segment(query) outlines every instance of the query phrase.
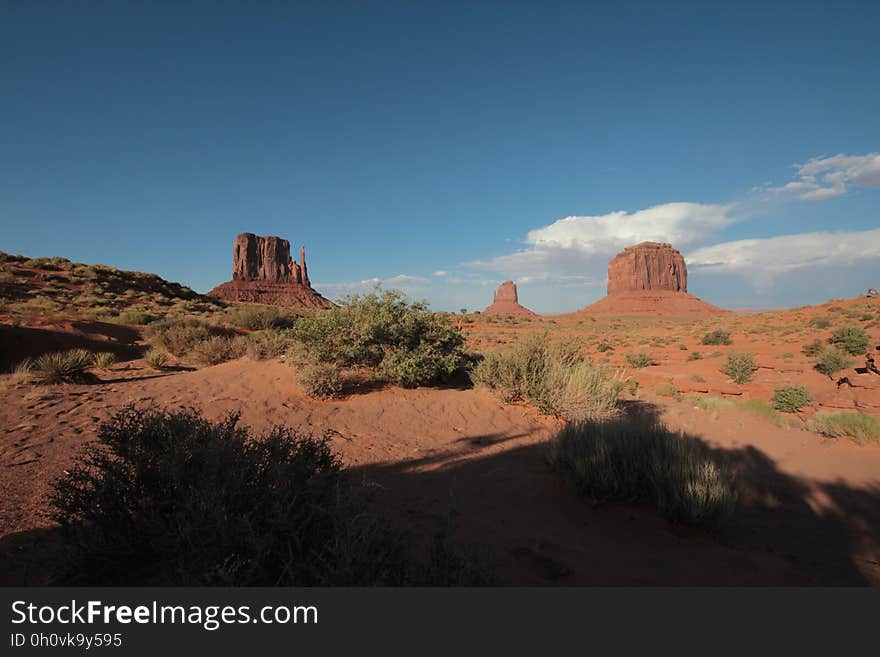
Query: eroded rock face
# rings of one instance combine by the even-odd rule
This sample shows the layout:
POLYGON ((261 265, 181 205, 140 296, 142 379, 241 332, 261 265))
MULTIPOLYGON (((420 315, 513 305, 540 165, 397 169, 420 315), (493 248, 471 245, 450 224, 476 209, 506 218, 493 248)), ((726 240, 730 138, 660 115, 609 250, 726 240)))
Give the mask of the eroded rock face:
POLYGON ((299 264, 290 259, 290 241, 274 236, 260 236, 250 233, 241 233, 235 240, 233 251, 233 281, 260 281, 278 283, 288 283, 309 284, 305 261, 305 249, 301 247, 301 260, 299 264))
POLYGON ((242 233, 236 237, 233 248, 233 280, 216 287, 210 294, 224 300, 308 308, 330 306, 329 301, 311 288, 305 257, 305 248, 301 247, 299 264, 290 258, 290 244, 288 240, 273 236, 258 236, 252 233, 242 233))
POLYGON ((502 283, 496 291, 494 297, 493 303, 485 309, 484 313, 491 314, 516 315, 536 316, 534 312, 522 306, 518 302, 518 295, 516 286, 514 282, 509 280, 502 283))
POLYGON ((687 292, 687 272, 683 255, 667 243, 645 242, 628 247, 608 263, 608 284, 607 291, 609 295, 626 292, 651 291, 687 292))

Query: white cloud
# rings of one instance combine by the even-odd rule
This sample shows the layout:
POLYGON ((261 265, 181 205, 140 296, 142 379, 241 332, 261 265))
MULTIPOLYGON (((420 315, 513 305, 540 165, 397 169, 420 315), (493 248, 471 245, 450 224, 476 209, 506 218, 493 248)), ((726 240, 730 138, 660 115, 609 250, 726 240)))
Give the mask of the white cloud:
POLYGON ((697 249, 686 256, 687 264, 692 270, 709 273, 745 273, 765 281, 767 276, 800 269, 852 265, 867 260, 880 259, 880 229, 862 231, 840 232, 815 232, 754 239, 745 239, 721 243, 697 249))
POLYGON ((443 277, 447 276, 448 272, 444 270, 438 270, 433 272, 433 276, 439 277, 443 277))
POLYGON ((403 274, 399 274, 388 278, 373 277, 356 281, 341 282, 313 283, 315 289, 331 294, 371 291, 378 286, 386 288, 396 288, 404 290, 413 289, 420 289, 429 282, 427 278, 403 274))
POLYGON ((732 213, 736 205, 724 205, 678 202, 658 205, 634 212, 618 211, 603 215, 570 216, 529 232, 526 238, 528 247, 517 252, 467 264, 472 266, 503 273, 509 276, 545 281, 560 280, 565 276, 584 275, 585 269, 593 265, 603 271, 608 259, 627 246, 643 241, 670 242, 678 248, 704 241, 708 236, 738 220, 732 213))
POLYGON ((803 200, 824 200, 846 194, 850 186, 862 188, 880 188, 880 153, 870 153, 863 155, 848 155, 840 154, 829 157, 822 156, 810 159, 804 164, 796 165, 798 179, 780 187, 768 187, 767 191, 781 193, 800 192, 799 198, 803 200))

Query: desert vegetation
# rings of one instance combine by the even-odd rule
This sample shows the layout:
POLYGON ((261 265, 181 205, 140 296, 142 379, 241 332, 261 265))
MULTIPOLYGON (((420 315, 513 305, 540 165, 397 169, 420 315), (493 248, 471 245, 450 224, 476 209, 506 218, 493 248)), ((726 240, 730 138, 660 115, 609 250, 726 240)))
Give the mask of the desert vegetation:
POLYGON ((880 443, 880 420, 873 416, 858 412, 831 412, 821 411, 813 416, 807 423, 807 427, 811 430, 832 438, 847 437, 851 438, 861 445, 869 443, 880 443))
POLYGON ((551 466, 573 485, 580 494, 601 500, 648 503, 655 506, 662 515, 671 521, 701 526, 717 526, 729 517, 735 507, 737 497, 728 472, 712 460, 698 441, 692 437, 671 431, 654 418, 638 414, 629 414, 614 419, 581 421, 567 424, 550 443, 548 456, 551 466))
POLYGON ((617 403, 622 384, 609 370, 584 360, 575 347, 550 342, 546 335, 535 335, 525 339, 513 348, 488 353, 473 369, 471 377, 474 384, 485 386, 496 393, 504 401, 509 402, 526 400, 535 405, 541 412, 572 420, 612 416, 617 410, 617 403))
POLYGON ((753 354, 749 352, 731 352, 720 370, 736 383, 740 384, 750 382, 757 368, 753 354))
POLYGON ((165 411, 127 407, 98 429, 99 445, 89 448, 80 462, 55 483, 51 497, 52 517, 63 527, 68 559, 59 563, 55 578, 58 583, 82 585, 314 585, 485 584, 492 576, 483 564, 472 563, 447 550, 432 549, 429 563, 415 561, 404 536, 380 523, 364 506, 342 476, 342 464, 325 439, 312 437, 280 426, 259 437, 239 425, 236 414, 212 424, 193 411, 165 411))
POLYGON ((462 335, 440 317, 430 312, 424 302, 411 302, 399 291, 385 291, 347 297, 336 307, 297 321, 290 333, 292 346, 287 355, 288 360, 308 382, 308 387, 326 396, 337 391, 337 380, 350 378, 366 371, 372 380, 412 387, 446 382, 463 373, 470 360, 462 335))

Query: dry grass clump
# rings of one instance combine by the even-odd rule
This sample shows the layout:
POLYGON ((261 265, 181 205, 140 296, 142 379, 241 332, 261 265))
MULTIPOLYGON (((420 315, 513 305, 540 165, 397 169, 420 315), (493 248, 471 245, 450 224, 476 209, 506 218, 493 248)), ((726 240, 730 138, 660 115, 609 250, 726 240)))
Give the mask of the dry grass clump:
POLYGON ((116 362, 116 355, 111 352, 99 352, 94 355, 94 366, 97 368, 104 369, 109 368, 112 364, 116 362))
POLYGON ((573 420, 611 416, 616 412, 622 384, 611 376, 607 369, 583 360, 579 353, 569 345, 551 344, 546 335, 531 335, 511 349, 490 352, 472 369, 471 378, 475 385, 484 385, 496 392, 503 401, 529 400, 542 412, 573 420))
POLYGON ((654 418, 637 415, 626 415, 612 419, 579 421, 567 424, 552 440, 549 446, 549 461, 552 467, 573 484, 580 494, 602 500, 613 500, 653 504, 668 520, 699 526, 715 526, 721 524, 734 510, 737 498, 729 473, 710 458, 704 446, 695 438, 671 431, 654 418))
POLYGON ((33 362, 33 372, 39 382, 46 383, 80 382, 86 378, 87 370, 94 366, 95 362, 94 354, 86 349, 74 349, 63 351, 46 353, 36 358, 33 362))
POLYGON ((731 336, 730 332, 722 329, 717 329, 704 335, 701 340, 701 344, 706 345, 728 345, 732 344, 731 336))
POLYGON ((870 442, 880 443, 880 421, 875 417, 859 412, 844 412, 832 413, 821 411, 812 416, 807 424, 807 429, 831 437, 849 437, 855 440, 859 445, 864 445, 870 442))
POLYGON ((630 353, 626 355, 626 362, 632 367, 641 369, 650 366, 654 364, 654 359, 650 354, 644 353, 630 353))
POLYGON ((339 397, 343 391, 345 380, 342 370, 338 365, 331 363, 301 362, 297 369, 297 380, 305 393, 310 397, 321 399, 330 399, 339 397))
POLYGON ((155 370, 162 370, 168 359, 167 354, 158 349, 152 348, 147 351, 144 358, 148 366, 155 370))
POLYGON ((254 360, 262 360, 272 358, 279 358, 285 354, 291 348, 293 341, 288 331, 275 329, 267 329, 253 332, 246 337, 246 353, 248 357, 254 360))
POLYGON ((256 304, 247 304, 235 308, 229 311, 229 321, 235 326, 251 330, 283 329, 292 327, 296 318, 279 307, 275 306, 256 304))

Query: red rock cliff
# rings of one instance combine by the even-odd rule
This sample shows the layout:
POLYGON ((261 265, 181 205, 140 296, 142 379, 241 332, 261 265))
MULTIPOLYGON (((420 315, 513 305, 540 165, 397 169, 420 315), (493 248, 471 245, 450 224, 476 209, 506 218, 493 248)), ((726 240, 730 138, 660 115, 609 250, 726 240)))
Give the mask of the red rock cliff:
POLYGON ((516 286, 513 281, 504 281, 495 292, 493 303, 483 311, 488 314, 515 315, 522 315, 535 316, 534 312, 524 307, 518 303, 518 295, 516 286))
POLYGON ((687 272, 684 259, 680 252, 667 243, 644 242, 634 246, 628 247, 608 263, 608 284, 607 291, 609 295, 623 292, 652 291, 687 292, 687 272))

